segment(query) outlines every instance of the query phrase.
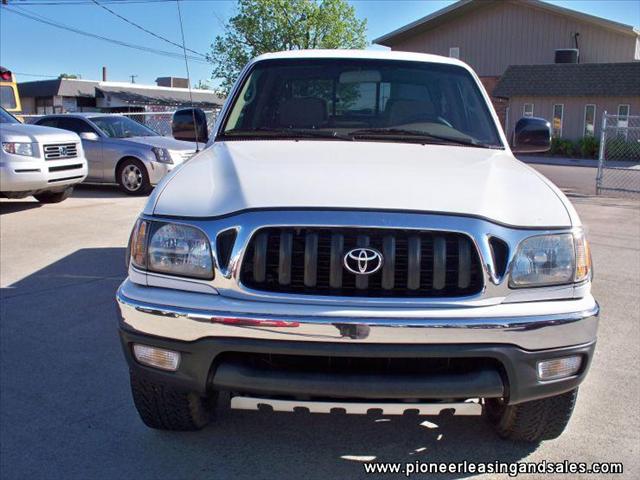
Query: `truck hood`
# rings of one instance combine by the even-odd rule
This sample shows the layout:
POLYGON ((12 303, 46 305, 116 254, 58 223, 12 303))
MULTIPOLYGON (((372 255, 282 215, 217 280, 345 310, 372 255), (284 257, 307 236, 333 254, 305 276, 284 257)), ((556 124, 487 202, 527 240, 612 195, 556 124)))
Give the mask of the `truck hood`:
POLYGON ((16 123, 17 124, 2 123, 0 126, 0 136, 3 142, 47 143, 79 142, 79 137, 75 133, 60 129, 36 125, 16 123))
POLYGON ((142 136, 140 137, 132 137, 119 139, 125 143, 132 143, 146 145, 153 147, 163 148, 173 150, 196 151, 196 144, 192 142, 180 141, 169 137, 157 136, 142 136))
POLYGON ((160 184, 150 198, 145 210, 147 214, 187 217, 215 217, 248 209, 291 208, 330 208, 417 211, 478 216, 507 225, 523 227, 571 227, 572 215, 567 209, 568 200, 543 176, 514 158, 510 152, 468 147, 371 142, 265 140, 261 141, 232 141, 216 143, 177 169, 160 184))

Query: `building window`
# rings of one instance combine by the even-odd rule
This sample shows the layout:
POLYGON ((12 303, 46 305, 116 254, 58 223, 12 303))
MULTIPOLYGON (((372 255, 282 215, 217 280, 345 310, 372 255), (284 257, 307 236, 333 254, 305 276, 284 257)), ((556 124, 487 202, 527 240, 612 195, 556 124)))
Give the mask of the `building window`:
POLYGON ((553 134, 554 137, 558 138, 562 136, 563 117, 563 113, 564 105, 562 104, 555 104, 553 107, 553 120, 552 124, 553 134))
POLYGON ((523 107, 523 117, 533 117, 533 113, 534 105, 531 103, 525 103, 523 107))
POLYGON ((584 120, 584 129, 583 136, 587 137, 588 136, 595 136, 595 127, 596 105, 592 104, 585 105, 584 120))
POLYGON ((623 128, 627 128, 628 126, 628 119, 630 110, 630 106, 627 104, 622 104, 618 106, 618 127, 623 128))
POLYGON ((53 97, 36 97, 35 103, 36 109, 36 114, 42 115, 49 114, 53 114, 54 112, 53 101, 53 97))
POLYGON ((460 57, 460 48, 458 47, 450 47, 449 52, 449 57, 452 58, 459 59, 460 57))

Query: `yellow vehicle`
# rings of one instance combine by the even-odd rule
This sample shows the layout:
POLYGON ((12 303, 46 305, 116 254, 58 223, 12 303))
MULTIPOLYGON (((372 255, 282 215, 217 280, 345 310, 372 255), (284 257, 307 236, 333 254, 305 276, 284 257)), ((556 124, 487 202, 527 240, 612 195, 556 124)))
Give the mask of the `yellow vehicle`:
POLYGON ((0 66, 0 106, 9 112, 14 114, 22 111, 18 90, 13 73, 9 70, 0 66))

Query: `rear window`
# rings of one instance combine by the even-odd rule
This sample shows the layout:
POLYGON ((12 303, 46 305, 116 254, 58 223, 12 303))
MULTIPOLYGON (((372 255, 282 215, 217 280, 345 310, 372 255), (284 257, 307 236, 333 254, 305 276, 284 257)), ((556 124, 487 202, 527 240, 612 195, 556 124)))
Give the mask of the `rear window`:
POLYGON ((5 109, 10 110, 17 108, 17 103, 15 93, 15 91, 13 87, 9 85, 0 85, 0 106, 5 109))

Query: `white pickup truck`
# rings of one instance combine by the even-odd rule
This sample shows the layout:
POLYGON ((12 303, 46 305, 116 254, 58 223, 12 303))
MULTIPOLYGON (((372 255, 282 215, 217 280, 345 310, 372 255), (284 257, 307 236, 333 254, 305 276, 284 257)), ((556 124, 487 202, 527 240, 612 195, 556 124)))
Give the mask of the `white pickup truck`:
POLYGON ((11 198, 22 198, 32 195, 41 203, 55 203, 63 201, 71 195, 74 186, 83 181, 87 175, 87 164, 80 139, 77 134, 62 130, 46 127, 23 124, 3 109, 0 109, 0 196, 11 198))
MULTIPOLYGON (((230 392, 230 408, 294 411, 433 415, 448 411, 463 415, 484 415, 504 438, 537 442, 557 437, 566 427, 595 348, 599 308, 591 293, 591 257, 582 224, 570 202, 550 181, 515 158, 512 152, 543 151, 550 145, 550 124, 536 117, 518 120, 511 148, 479 79, 465 63, 452 59, 412 53, 367 51, 298 51, 264 55, 253 60, 242 72, 203 151, 173 171, 154 191, 130 235, 128 277, 117 291, 122 345, 128 362, 134 402, 143 421, 152 428, 186 430, 201 428, 210 421, 218 391, 230 392)), ((205 116, 188 111, 179 113, 177 135, 203 138, 205 116)))

